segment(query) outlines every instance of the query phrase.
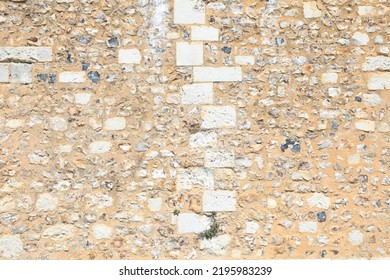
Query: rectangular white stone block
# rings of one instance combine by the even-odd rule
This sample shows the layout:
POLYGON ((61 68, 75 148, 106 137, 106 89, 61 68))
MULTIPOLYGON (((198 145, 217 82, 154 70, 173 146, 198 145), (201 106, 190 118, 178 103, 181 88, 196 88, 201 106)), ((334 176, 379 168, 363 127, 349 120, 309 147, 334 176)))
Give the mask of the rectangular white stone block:
POLYGON ((8 64, 0 64, 0 83, 5 83, 9 82, 9 68, 8 64))
POLYGON ((205 191, 203 195, 203 211, 207 212, 211 212, 236 211, 236 192, 234 191, 205 191))
POLYGON ((195 82, 229 82, 242 81, 242 71, 241 67, 194 67, 193 72, 193 78, 195 82))
POLYGON ((370 74, 368 77, 367 88, 370 90, 379 90, 390 89, 390 72, 386 72, 388 73, 380 73, 370 74))
POLYGON ((217 142, 217 133, 213 131, 200 131, 190 136, 189 145, 192 148, 198 148, 214 146, 217 142))
POLYGON ((300 222, 299 225, 299 232, 304 233, 313 233, 317 232, 317 222, 300 222))
POLYGON ((205 26, 192 26, 191 31, 191 40, 194 41, 219 41, 219 29, 213 27, 205 26))
POLYGON ((194 84, 184 85, 182 88, 182 98, 181 100, 182 104, 208 104, 213 102, 213 84, 211 83, 196 83, 198 84, 194 84))
POLYGON ((254 56, 235 56, 235 62, 240 65, 254 65, 255 61, 254 56))
POLYGON ((86 81, 86 73, 82 71, 67 71, 65 72, 61 72, 59 75, 59 82, 66 83, 82 83, 86 81))
POLYGON ((376 126, 374 121, 366 120, 359 120, 361 121, 357 121, 355 124, 356 129, 368 132, 375 132, 375 128, 376 126))
POLYGON ((28 84, 32 82, 32 64, 12 63, 11 65, 10 63, 11 73, 11 82, 13 83, 28 84))
POLYGON ((177 190, 190 189, 195 185, 198 185, 203 187, 206 189, 213 189, 214 187, 214 178, 213 173, 211 170, 203 168, 191 168, 187 169, 180 169, 178 172, 176 183, 177 190))
POLYGON ((196 0, 174 0, 174 24, 205 24, 205 5, 202 1, 196 0))
POLYGON ((176 45, 176 64, 179 66, 183 66, 202 65, 203 63, 203 43, 195 43, 181 42, 177 42, 176 45))
POLYGON ((230 168, 234 167, 235 163, 234 153, 233 151, 221 150, 211 149, 205 151, 205 167, 210 168, 230 168))
POLYGON ((201 129, 210 129, 230 127, 236 127, 236 109, 232 106, 203 106, 201 114, 202 114, 202 118, 201 129))
POLYGON ((118 59, 119 63, 128 64, 140 64, 142 59, 141 54, 138 49, 120 49, 118 55, 118 59))
POLYGON ((52 47, 0 47, 0 62, 18 62, 22 63, 27 62, 31 63, 38 62, 45 62, 52 61, 52 47))
POLYGON ((374 57, 366 57, 366 61, 363 63, 362 70, 365 71, 390 71, 390 58, 385 56, 376 56, 374 57))
POLYGON ((179 234, 196 233, 200 233, 206 230, 207 230, 211 223, 211 219, 209 217, 195 214, 193 213, 182 213, 184 214, 180 214, 179 213, 177 225, 178 223, 178 230, 179 234))

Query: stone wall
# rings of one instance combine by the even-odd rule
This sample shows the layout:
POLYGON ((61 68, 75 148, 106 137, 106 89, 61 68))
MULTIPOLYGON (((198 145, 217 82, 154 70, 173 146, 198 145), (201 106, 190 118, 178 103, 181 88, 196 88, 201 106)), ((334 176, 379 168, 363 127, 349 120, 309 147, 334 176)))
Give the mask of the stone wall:
POLYGON ((2 0, 0 7, 0 258, 35 259, 212 259, 381 258, 390 256, 389 98, 390 88, 390 6, 387 0, 319 0, 315 1, 257 0, 2 0))

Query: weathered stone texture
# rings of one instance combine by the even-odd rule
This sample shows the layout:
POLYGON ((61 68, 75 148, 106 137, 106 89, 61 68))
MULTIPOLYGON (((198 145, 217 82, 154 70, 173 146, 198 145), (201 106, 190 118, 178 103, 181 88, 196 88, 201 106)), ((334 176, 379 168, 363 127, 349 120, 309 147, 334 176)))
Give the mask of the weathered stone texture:
POLYGON ((0 3, 0 259, 220 259, 389 258, 390 160, 390 75, 389 6, 386 0, 257 1, 253 0, 168 0, 111 1, 69 0, 42 1, 8 0, 0 3))

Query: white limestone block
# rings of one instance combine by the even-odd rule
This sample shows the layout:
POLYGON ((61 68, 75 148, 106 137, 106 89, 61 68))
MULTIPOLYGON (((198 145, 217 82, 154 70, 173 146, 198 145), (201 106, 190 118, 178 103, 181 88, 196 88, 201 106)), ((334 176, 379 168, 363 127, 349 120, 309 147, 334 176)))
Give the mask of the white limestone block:
POLYGON ((61 72, 59 75, 59 82, 66 83, 82 83, 86 81, 86 72, 82 71, 64 71, 66 72, 61 72))
POLYGON ((380 73, 370 74, 368 77, 367 88, 370 90, 379 90, 390 89, 390 73, 386 72, 387 73, 380 73))
POLYGON ((356 129, 368 132, 375 132, 375 126, 376 128, 375 121, 365 120, 360 120, 355 123, 355 127, 356 129))
POLYGON ((178 190, 189 189, 191 189, 194 185, 198 185, 203 187, 206 189, 213 189, 214 187, 214 178, 213 173, 211 170, 204 168, 189 168, 187 169, 180 169, 178 172, 176 184, 178 190))
POLYGON ((32 64, 12 63, 10 64, 11 74, 11 83, 13 83, 28 84, 32 82, 32 64))
POLYGON ((137 49, 120 49, 118 55, 118 62, 122 64, 140 64, 142 59, 140 51, 137 49))
POLYGON ((236 112, 235 107, 231 106, 202 106, 202 118, 201 129, 212 129, 219 128, 236 127, 236 112))
POLYGON ((177 42, 176 45, 176 64, 179 66, 183 66, 202 65, 203 63, 203 43, 197 42, 190 43, 188 42, 177 42))
POLYGON ((317 232, 317 222, 313 222, 309 221, 307 222, 300 222, 299 225, 299 232, 302 233, 313 233, 317 232))
POLYGON ((179 234, 196 233, 200 233, 208 229, 211 223, 211 219, 209 217, 202 215, 198 215, 194 213, 181 213, 183 214, 179 214, 177 223, 178 225, 178 230, 179 234))
POLYGON ((210 150, 206 150, 205 153, 205 167, 210 168, 225 168, 234 167, 235 164, 234 155, 233 151, 221 150, 212 149, 210 150))
POLYGON ((198 83, 194 84, 184 85, 182 88, 182 94, 181 103, 184 104, 209 104, 213 102, 213 84, 211 83, 198 83))
POLYGON ((191 29, 191 40, 194 41, 219 41, 219 29, 213 27, 207 26, 192 26, 191 29))
POLYGON ((193 70, 193 78, 195 82, 229 82, 242 81, 242 71, 241 67, 194 67, 193 70))
POLYGON ((174 24, 205 24, 205 6, 202 1, 194 0, 174 0, 174 24))
POLYGON ((205 191, 203 195, 203 211, 207 212, 211 212, 236 211, 236 192, 234 191, 205 191))
POLYGON ((214 146, 217 142, 217 133, 214 131, 201 131, 190 135, 189 146, 192 148, 200 148, 214 146))

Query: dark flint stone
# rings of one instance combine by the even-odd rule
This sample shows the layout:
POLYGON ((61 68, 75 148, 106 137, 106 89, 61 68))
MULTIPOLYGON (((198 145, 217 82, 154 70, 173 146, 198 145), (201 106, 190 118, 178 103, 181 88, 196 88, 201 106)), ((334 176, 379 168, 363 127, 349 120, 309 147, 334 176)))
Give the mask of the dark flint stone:
POLYGON ((94 83, 96 83, 100 81, 100 74, 96 71, 92 71, 88 73, 88 78, 94 83))

